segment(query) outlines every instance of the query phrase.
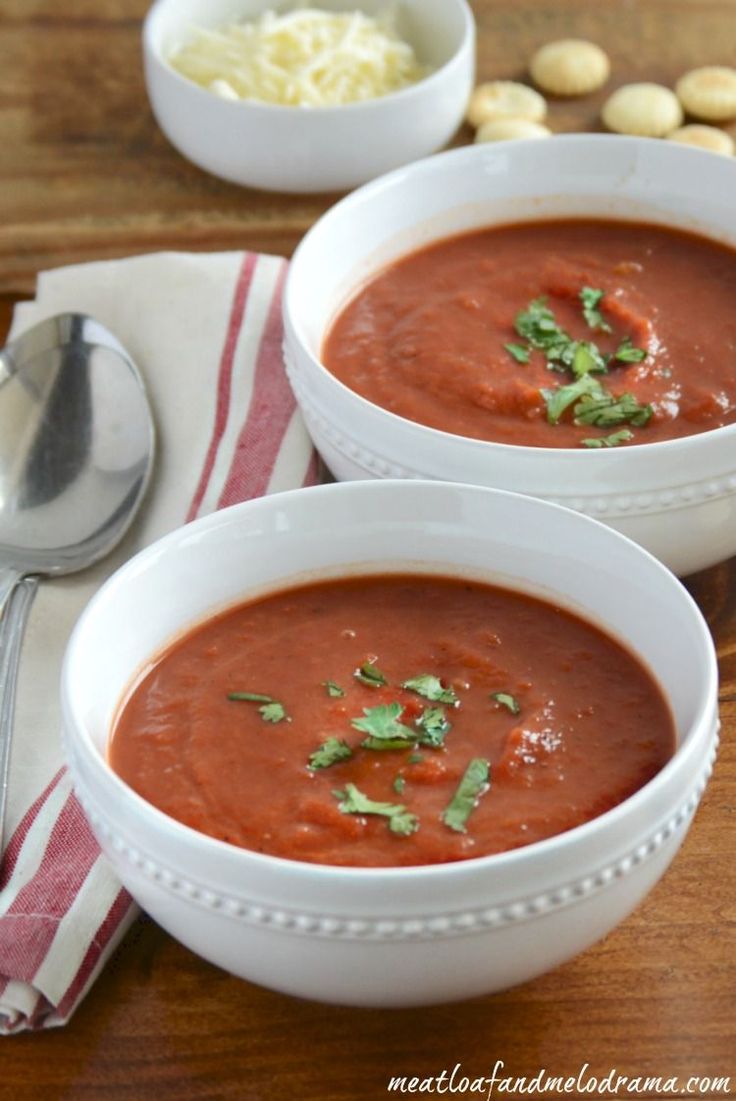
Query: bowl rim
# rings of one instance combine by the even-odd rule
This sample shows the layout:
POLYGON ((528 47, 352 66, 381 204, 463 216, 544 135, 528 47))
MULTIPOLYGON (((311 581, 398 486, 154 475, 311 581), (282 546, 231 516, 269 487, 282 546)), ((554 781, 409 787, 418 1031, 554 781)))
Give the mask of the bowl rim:
MULTIPOLYGON (((385 479, 334 483, 294 489, 234 504, 178 527, 138 552, 111 575, 89 602, 76 623, 65 652, 61 677, 62 739, 76 788, 77 774, 76 756, 80 754, 108 790, 114 790, 154 831, 163 831, 171 839, 179 835, 201 855, 225 855, 246 864, 302 878, 347 879, 362 882, 434 879, 438 876, 460 879, 475 872, 500 873, 524 863, 574 849, 577 842, 586 838, 590 841, 640 809, 655 790, 666 785, 672 774, 685 767, 683 761, 694 755, 698 731, 708 742, 697 755, 690 789, 699 782, 704 785, 711 768, 718 736, 718 669, 714 643, 705 620, 693 597, 663 563, 628 537, 593 518, 551 502, 510 491, 474 485, 426 480, 385 479), (86 720, 71 703, 76 692, 70 683, 70 668, 89 619, 95 616, 97 607, 132 574, 148 567, 184 540, 239 522, 240 517, 260 508, 288 507, 293 498, 328 496, 416 492, 418 486, 429 492, 453 492, 517 500, 526 508, 558 515, 561 523, 586 528, 593 524, 605 539, 629 548, 626 553, 639 558, 649 571, 654 570, 672 590, 672 597, 688 610, 706 666, 706 675, 696 713, 666 764, 641 788, 607 811, 571 829, 515 849, 445 863, 392 866, 332 865, 261 853, 212 837, 183 823, 160 810, 129 787, 112 769, 107 754, 110 732, 106 731, 104 752, 94 745, 86 720)), ((601 615, 599 628, 613 635, 601 615)), ((653 821, 650 833, 654 833, 662 823, 653 821)), ((671 807, 664 819, 669 819, 676 809, 671 807)), ((185 630, 198 621, 193 619, 181 629, 185 630)), ((268 588, 278 591, 278 583, 268 588)))
MULTIPOLYGON (((144 54, 158 69, 182 88, 191 89, 202 101, 219 103, 233 113, 246 109, 267 118, 308 117, 313 116, 328 120, 334 116, 371 110, 384 103, 390 107, 401 101, 421 96, 445 79, 451 70, 464 64, 467 54, 473 55, 476 31, 474 15, 467 0, 452 0, 463 20, 462 33, 457 47, 444 63, 413 83, 387 93, 367 99, 341 104, 312 106, 277 104, 255 99, 226 100, 179 73, 166 59, 154 39, 157 22, 162 18, 161 10, 175 6, 175 0, 155 0, 143 20, 142 37, 144 54)), ((360 0, 355 1, 360 8, 360 0)))
MULTIPOLYGON (((721 435, 736 436, 736 422, 684 436, 661 440, 628 444, 623 448, 594 448, 554 447, 514 444, 461 435, 406 418, 371 401, 349 387, 329 371, 319 355, 313 354, 301 325, 296 319, 298 312, 292 304, 295 296, 294 285, 298 278, 303 254, 322 230, 323 224, 335 216, 399 183, 406 177, 420 181, 423 176, 433 174, 437 167, 454 162, 475 161, 490 156, 494 151, 507 156, 515 149, 538 149, 538 140, 528 138, 494 143, 493 151, 481 143, 441 151, 395 169, 352 190, 327 209, 302 237, 291 258, 284 288, 282 309, 286 348, 289 334, 326 384, 337 388, 344 399, 353 403, 359 411, 368 409, 372 415, 385 420, 395 430, 417 432, 439 448, 448 440, 457 446, 483 453, 490 449, 499 456, 540 455, 544 461, 559 456, 565 462, 578 464, 595 462, 602 466, 619 462, 621 454, 638 456, 654 455, 666 456, 670 451, 686 452, 703 446, 701 441, 721 435)), ((665 143, 658 139, 600 133, 592 134, 573 133, 555 135, 554 140, 563 157, 565 146, 618 145, 622 151, 649 148, 661 148, 665 143)), ((701 159, 704 165, 713 163, 713 155, 708 151, 678 143, 668 143, 667 156, 701 159)), ((421 246, 430 245, 453 235, 446 233, 432 238, 421 246)), ((556 220, 552 217, 543 219, 528 218, 530 222, 556 220)), ((666 222, 669 228, 678 228, 675 222, 666 222)), ((613 221, 627 221, 618 215, 613 221)), ((727 246, 736 255, 736 246, 727 246)))

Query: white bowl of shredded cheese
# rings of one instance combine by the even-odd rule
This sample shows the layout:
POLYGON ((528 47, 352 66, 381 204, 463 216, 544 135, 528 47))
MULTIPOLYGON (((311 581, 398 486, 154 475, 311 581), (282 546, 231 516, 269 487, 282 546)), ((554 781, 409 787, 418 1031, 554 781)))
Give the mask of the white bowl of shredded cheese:
POLYGON ((147 14, 142 34, 148 96, 158 123, 172 144, 189 160, 220 178, 246 186, 284 192, 345 191, 444 146, 460 126, 474 81, 475 26, 467 0, 322 0, 317 4, 275 0, 158 0, 147 14))

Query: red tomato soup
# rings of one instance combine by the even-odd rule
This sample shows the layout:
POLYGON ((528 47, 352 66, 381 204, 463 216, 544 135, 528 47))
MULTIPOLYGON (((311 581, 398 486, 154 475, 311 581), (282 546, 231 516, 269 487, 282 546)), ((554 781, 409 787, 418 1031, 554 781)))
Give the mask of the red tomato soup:
POLYGON ((599 448, 657 441, 699 433, 736 421, 736 251, 695 235, 647 224, 583 220, 518 224, 485 229, 439 241, 394 263, 365 286, 336 319, 323 347, 323 363, 338 379, 370 401, 405 418, 458 435, 516 445, 599 448))
POLYGON ((650 780, 673 754, 676 734, 668 707, 652 677, 629 652, 597 628, 556 607, 527 596, 476 582, 424 575, 388 575, 323 582, 276 593, 225 612, 180 639, 154 662, 123 704, 109 747, 112 767, 140 795, 173 818, 214 837, 261 853, 334 865, 381 866, 442 863, 508 850, 566 831, 617 805, 650 780))

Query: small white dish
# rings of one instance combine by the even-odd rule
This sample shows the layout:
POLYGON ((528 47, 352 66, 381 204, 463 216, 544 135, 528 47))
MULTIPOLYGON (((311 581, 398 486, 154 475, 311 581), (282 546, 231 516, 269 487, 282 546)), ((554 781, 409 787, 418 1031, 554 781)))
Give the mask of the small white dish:
POLYGON ((580 514, 526 496, 440 482, 360 481, 272 495, 210 515, 167 536, 128 562, 94 597, 75 628, 64 662, 62 689, 64 742, 77 793, 115 873, 147 912, 181 942, 223 969, 268 987, 321 1001, 374 1006, 420 1005, 481 995, 528 980, 585 949, 622 921, 661 877, 685 836, 712 768, 717 742, 717 669, 713 643, 700 611, 675 576, 633 542, 580 514), (625 643, 648 666, 670 703, 677 730, 677 751, 664 768, 632 797, 581 827, 511 852, 448 864, 394 868, 333 867, 276 858, 234 847, 179 824, 136 795, 110 768, 105 752, 120 699, 141 668, 174 637, 225 606, 309 577, 419 570, 474 577, 541 596, 586 617, 625 643))
MULTIPOLYGON (((180 152, 199 167, 230 182, 271 191, 308 193, 347 190, 438 149, 447 143, 461 124, 474 80, 475 58, 475 24, 467 0, 402 0, 397 7, 398 31, 414 48, 420 61, 432 67, 432 72, 416 84, 376 99, 334 107, 302 108, 223 99, 179 75, 166 60, 170 52, 195 27, 209 28, 256 17, 268 9, 279 11, 291 5, 282 0, 157 0, 144 20, 143 37, 145 77, 152 109, 163 132, 180 152)), ((384 0, 321 0, 320 7, 335 10, 359 9, 373 16, 386 8, 384 0)))

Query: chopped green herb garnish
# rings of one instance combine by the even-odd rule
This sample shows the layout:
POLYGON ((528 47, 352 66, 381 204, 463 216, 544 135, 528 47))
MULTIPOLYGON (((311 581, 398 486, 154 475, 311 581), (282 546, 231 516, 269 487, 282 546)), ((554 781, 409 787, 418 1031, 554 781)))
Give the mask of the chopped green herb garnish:
POLYGON ((466 832, 466 824, 470 815, 475 808, 480 797, 489 787, 490 765, 486 759, 474 758, 469 763, 450 802, 442 813, 442 821, 450 828, 458 832, 466 832))
POLYGON ((633 345, 631 339, 627 337, 621 343, 613 356, 614 359, 625 363, 637 363, 641 362, 646 358, 648 353, 645 349, 637 347, 633 345))
POLYGON ((399 794, 402 794, 406 786, 406 782, 405 778, 401 775, 397 775, 394 780, 392 785, 394 790, 399 794))
POLYGON ((399 721, 403 708, 399 702, 362 709, 365 717, 353 719, 350 724, 356 729, 369 735, 370 739, 381 741, 392 741, 399 740, 403 745, 412 744, 418 739, 413 730, 399 721))
POLYGON ((569 343, 570 339, 569 335, 559 327, 552 312, 546 304, 546 298, 541 297, 532 301, 526 309, 517 314, 514 325, 517 333, 535 348, 545 351, 548 355, 561 345, 569 343))
POLYGON ((431 701, 454 705, 460 702, 453 688, 445 688, 436 676, 429 674, 423 674, 403 682, 401 687, 412 691, 431 701))
POLYGON ((362 747, 370 750, 379 751, 404 750, 414 743, 400 737, 390 738, 382 738, 374 736, 367 736, 361 743, 362 747))
POLYGON ((268 703, 274 702, 271 696, 250 692, 237 691, 228 693, 228 699, 236 701, 242 701, 268 703))
POLYGON ((591 448, 615 447, 633 438, 634 433, 625 428, 607 436, 588 438, 581 440, 582 445, 591 448))
POLYGON ((371 662, 366 662, 354 671, 355 678, 371 687, 377 687, 382 686, 388 683, 385 676, 377 666, 371 662))
POLYGON ((257 708, 263 720, 272 723, 277 723, 286 720, 290 721, 283 704, 264 694, 248 692, 228 692, 228 699, 235 701, 256 702, 262 704, 257 708))
POLYGON ((588 394, 600 395, 605 393, 599 382, 589 374, 584 374, 574 382, 551 389, 544 388, 540 391, 547 407, 547 419, 552 424, 558 423, 567 408, 588 394))
MULTIPOLYGON (((530 302, 526 309, 519 312, 515 320, 515 331, 528 342, 527 346, 508 344, 503 346, 520 362, 528 362, 530 346, 545 352, 548 367, 556 371, 570 371, 574 377, 573 382, 539 390, 546 406, 548 423, 557 424, 570 406, 574 406, 573 419, 575 424, 604 428, 627 424, 643 427, 653 414, 651 404, 640 405, 634 395, 626 393, 617 397, 604 388, 594 375, 607 373, 610 363, 639 363, 647 357, 647 350, 634 346, 630 337, 623 339, 613 355, 605 355, 593 341, 574 340, 557 322, 544 296, 530 302)), ((585 286, 579 292, 583 315, 589 327, 608 333, 613 332, 600 309, 605 293, 602 289, 585 286)), ((614 433, 601 439, 589 438, 580 442, 587 447, 612 447, 624 442, 631 437, 622 433, 614 433)))
POLYGON ((589 373, 605 373, 607 369, 607 361, 603 355, 594 343, 585 341, 578 341, 571 344, 572 356, 569 366, 577 379, 589 373))
POLYGON ((530 350, 528 346, 523 345, 516 343, 505 343, 504 347, 514 359, 517 362, 521 364, 528 364, 530 359, 530 350))
POLYGON ((490 698, 494 700, 500 705, 505 707, 514 715, 518 715, 521 709, 520 705, 516 698, 509 693, 500 691, 492 693, 490 698))
POLYGON ((582 304, 583 316, 590 328, 594 329, 598 329, 605 332, 611 332, 611 327, 604 318, 599 308, 601 301, 605 294, 604 290, 591 288, 586 286, 581 289, 579 296, 582 304))
POLYGON ((419 826, 419 819, 402 805, 375 801, 369 798, 354 785, 348 782, 344 791, 337 791, 333 793, 340 801, 339 808, 342 813, 376 815, 387 817, 389 828, 392 832, 402 836, 407 836, 415 832, 419 826))
POLYGON ((645 425, 652 414, 652 405, 640 406, 633 394, 625 393, 617 397, 602 389, 600 393, 588 393, 582 397, 573 409, 575 424, 588 425, 605 428, 627 423, 639 427, 645 425))
POLYGON ((451 726, 442 707, 425 708, 415 725, 422 731, 419 738, 420 744, 436 748, 443 746, 445 734, 449 732, 451 726))
POLYGON ((288 718, 285 709, 282 704, 276 701, 272 701, 263 705, 258 708, 260 714, 265 721, 273 723, 278 723, 288 718))
POLYGON ((315 770, 325 768, 351 757, 353 753, 352 748, 343 740, 331 735, 310 755, 308 766, 310 770, 315 770))
POLYGON ((410 764, 416 764, 421 763, 424 759, 423 753, 418 752, 413 752, 408 756, 407 761, 410 764))
POLYGON ((345 690, 333 681, 329 680, 322 683, 323 688, 324 686, 329 697, 336 698, 340 698, 345 696, 345 690))

